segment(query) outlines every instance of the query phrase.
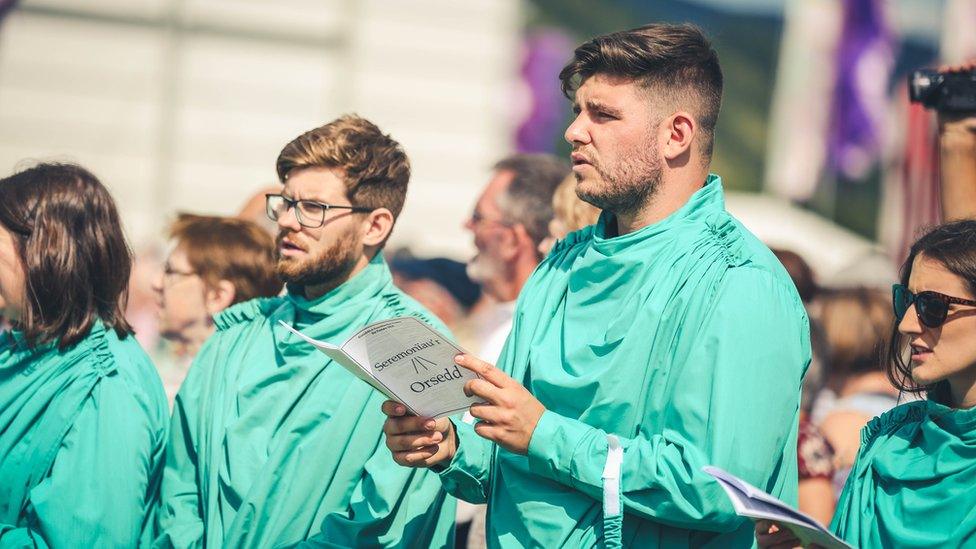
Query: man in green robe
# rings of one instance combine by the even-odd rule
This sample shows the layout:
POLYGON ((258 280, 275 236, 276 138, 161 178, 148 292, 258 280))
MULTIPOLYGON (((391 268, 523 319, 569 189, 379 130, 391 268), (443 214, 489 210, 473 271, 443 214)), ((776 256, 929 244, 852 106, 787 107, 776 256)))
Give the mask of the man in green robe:
POLYGON ((797 487, 796 439, 801 378, 810 359, 808 321, 794 286, 772 253, 725 211, 721 179, 709 173, 713 131, 719 110, 722 76, 715 52, 700 31, 691 26, 653 25, 596 38, 582 45, 561 75, 566 92, 574 95, 577 117, 567 129, 579 197, 605 210, 597 224, 572 234, 556 245, 523 289, 516 309, 514 326, 497 368, 465 354, 456 360, 483 376, 465 387, 485 401, 470 408, 476 424, 405 416, 402 405, 385 402, 387 444, 399 464, 436 468, 449 492, 470 502, 488 502, 488 538, 490 546, 589 547, 594 545, 648 547, 747 547, 753 544, 752 524, 736 515, 718 485, 701 468, 712 463, 787 501, 795 502, 797 487))
POLYGON ((316 339, 339 343, 371 322, 404 315, 414 315, 445 331, 422 307, 395 288, 380 252, 403 205, 409 173, 407 158, 399 145, 367 120, 348 115, 296 138, 283 149, 276 166, 284 187, 280 194, 268 196, 268 214, 279 224, 277 270, 289 287, 284 297, 255 300, 231 307, 215 318, 217 332, 203 345, 176 400, 158 517, 157 546, 276 547, 305 543, 310 546, 445 546, 452 542, 455 501, 445 494, 435 473, 398 467, 382 444, 382 395, 279 325, 281 320, 316 339))

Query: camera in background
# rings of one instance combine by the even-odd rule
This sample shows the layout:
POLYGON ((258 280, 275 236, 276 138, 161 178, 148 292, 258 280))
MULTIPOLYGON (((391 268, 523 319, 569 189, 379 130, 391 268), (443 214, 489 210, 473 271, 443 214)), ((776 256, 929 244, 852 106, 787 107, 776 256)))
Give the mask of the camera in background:
POLYGON ((909 95, 911 102, 920 103, 927 108, 942 111, 976 111, 976 71, 972 71, 957 73, 943 73, 930 69, 922 69, 913 72, 909 77, 909 95))

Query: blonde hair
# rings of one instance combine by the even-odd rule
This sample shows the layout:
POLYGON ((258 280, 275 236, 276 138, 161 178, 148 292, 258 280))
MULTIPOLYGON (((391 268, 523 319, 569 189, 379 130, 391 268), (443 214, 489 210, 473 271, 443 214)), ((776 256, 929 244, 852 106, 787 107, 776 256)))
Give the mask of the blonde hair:
POLYGON ((570 174, 559 185, 556 189, 553 196, 553 209, 555 218, 563 223, 569 233, 595 223, 600 215, 600 209, 582 200, 576 195, 575 188, 577 183, 574 175, 570 174))
POLYGON ((894 317, 889 297, 882 291, 865 288, 848 288, 826 291, 819 299, 819 315, 830 358, 827 370, 833 375, 845 375, 862 373, 870 371, 881 371, 881 353, 889 331, 894 323, 894 317))

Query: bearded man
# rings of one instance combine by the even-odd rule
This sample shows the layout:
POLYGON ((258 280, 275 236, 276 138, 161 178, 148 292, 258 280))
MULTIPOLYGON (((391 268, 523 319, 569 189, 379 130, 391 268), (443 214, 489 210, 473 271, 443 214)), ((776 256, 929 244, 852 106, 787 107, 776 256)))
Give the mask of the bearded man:
POLYGON ((581 45, 559 77, 578 114, 566 131, 580 198, 604 210, 597 224, 570 234, 555 246, 524 285, 515 310, 513 327, 497 367, 467 354, 455 361, 483 376, 465 387, 485 401, 469 408, 477 423, 407 416, 401 404, 385 402, 387 445, 399 464, 437 469, 447 491, 471 503, 488 502, 487 537, 489 547, 750 547, 754 528, 734 511, 718 484, 701 470, 714 464, 781 498, 795 503, 797 488, 796 437, 801 378, 810 359, 808 320, 795 288, 775 256, 725 210, 721 179, 709 172, 713 135, 721 101, 722 75, 716 53, 701 32, 693 26, 657 24, 597 37, 581 45))
POLYGON ((411 314, 446 332, 433 316, 395 287, 381 251, 402 208, 410 172, 408 160, 399 144, 364 118, 346 116, 301 135, 284 147, 276 163, 282 191, 267 195, 267 215, 277 223, 277 272, 287 284, 287 296, 249 301, 227 309, 214 319, 218 331, 202 347, 176 400, 158 511, 156 546, 275 547, 307 543, 311 546, 443 546, 452 544, 455 501, 444 493, 435 474, 396 466, 381 442, 384 416, 378 410, 385 397, 279 325, 280 320, 317 339, 340 343, 370 322, 411 314))

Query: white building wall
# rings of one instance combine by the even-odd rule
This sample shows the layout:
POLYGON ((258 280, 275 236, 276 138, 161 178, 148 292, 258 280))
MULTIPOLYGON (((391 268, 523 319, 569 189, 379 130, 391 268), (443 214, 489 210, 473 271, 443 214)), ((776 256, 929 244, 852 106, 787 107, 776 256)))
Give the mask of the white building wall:
POLYGON ((159 238, 165 223, 178 211, 232 215, 254 191, 275 182, 274 161, 281 147, 290 139, 347 111, 365 115, 402 142, 413 164, 413 176, 405 211, 390 245, 410 245, 417 253, 467 256, 471 238, 460 229, 493 162, 511 149, 511 102, 518 63, 519 0, 289 0, 270 2, 243 0, 23 0, 0 28, 0 173, 9 174, 25 160, 56 159, 76 161, 93 170, 109 186, 118 201, 130 238, 137 245, 159 238))

